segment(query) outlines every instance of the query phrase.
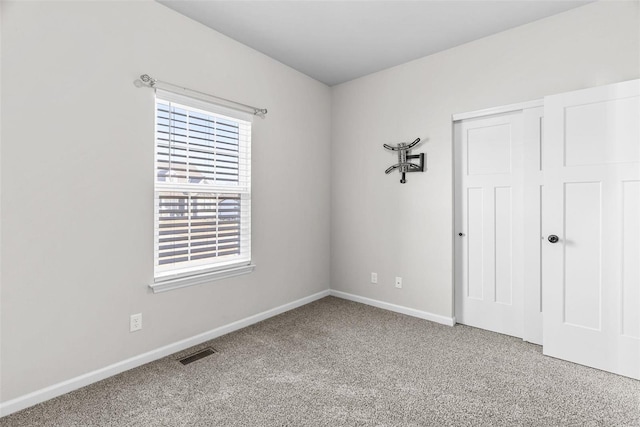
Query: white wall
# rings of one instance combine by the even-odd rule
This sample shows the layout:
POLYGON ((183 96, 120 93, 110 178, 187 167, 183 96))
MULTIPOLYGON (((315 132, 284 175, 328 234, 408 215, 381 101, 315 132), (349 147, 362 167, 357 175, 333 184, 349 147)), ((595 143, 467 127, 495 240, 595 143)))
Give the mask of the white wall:
POLYGON ((640 22, 638 2, 599 2, 579 8, 340 85, 332 88, 332 229, 331 256, 333 289, 445 316, 453 316, 452 255, 453 224, 452 205, 452 114, 541 98, 546 95, 636 78, 640 77, 640 22), (426 142, 414 151, 427 154, 427 172, 407 174, 407 184, 399 184, 399 173, 385 175, 384 170, 398 159, 382 148, 382 144, 412 141, 418 136, 426 142), (403 289, 394 289, 393 282, 395 275, 404 277, 403 289), (369 284, 370 272, 377 272, 379 284, 369 284))
POLYGON ((5 401, 329 288, 330 88, 180 15, 156 2, 2 2, 2 155, 1 172, 2 341, 1 400, 5 401), (253 274, 155 295, 147 288, 153 277, 153 91, 134 87, 133 80, 145 72, 159 79, 269 109, 266 120, 254 120, 253 151, 253 256, 257 268, 253 274), (128 330, 129 314, 143 312, 143 331, 130 334, 128 330))

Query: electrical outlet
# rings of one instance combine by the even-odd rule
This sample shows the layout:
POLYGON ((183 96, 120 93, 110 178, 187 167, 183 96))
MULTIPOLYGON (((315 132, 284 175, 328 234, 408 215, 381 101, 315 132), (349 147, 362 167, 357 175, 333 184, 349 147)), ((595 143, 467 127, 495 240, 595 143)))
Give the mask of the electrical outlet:
POLYGON ((373 284, 377 284, 378 282, 378 277, 377 273, 373 272, 371 274, 371 283, 373 284))
POLYGON ((402 278, 400 277, 395 277, 395 288, 402 288, 402 278))
POLYGON ((142 329, 142 313, 137 313, 139 314, 134 314, 130 316, 130 332, 132 332, 137 331, 142 329))

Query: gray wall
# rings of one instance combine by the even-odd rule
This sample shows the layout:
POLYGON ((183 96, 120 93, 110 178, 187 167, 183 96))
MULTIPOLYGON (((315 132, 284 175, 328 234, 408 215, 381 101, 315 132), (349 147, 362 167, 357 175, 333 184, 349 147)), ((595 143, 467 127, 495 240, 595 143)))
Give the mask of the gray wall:
POLYGON ((11 2, 2 4, 2 134, 1 195, 2 321, 2 402, 329 288, 329 210, 330 90, 326 86, 154 2, 11 2), (269 109, 268 118, 254 120, 253 149, 253 258, 257 268, 253 274, 155 295, 147 288, 153 279, 153 171, 154 147, 153 90, 135 88, 132 81, 144 72, 160 79, 269 109), (143 331, 128 333, 129 314, 143 312, 143 331))
POLYGON ((331 175, 332 231, 331 252, 333 289, 445 316, 453 316, 452 195, 452 114, 537 99, 552 94, 640 77, 640 24, 638 2, 597 2, 337 86, 332 88, 332 150, 331 175), (411 141, 417 137, 427 141, 416 150, 427 154, 427 172, 407 174, 407 184, 399 184, 399 174, 384 175, 384 170, 398 159, 382 148, 382 144, 411 141), (394 276, 404 277, 403 289, 394 289, 394 276), (378 285, 369 284, 370 272, 378 272, 378 285))

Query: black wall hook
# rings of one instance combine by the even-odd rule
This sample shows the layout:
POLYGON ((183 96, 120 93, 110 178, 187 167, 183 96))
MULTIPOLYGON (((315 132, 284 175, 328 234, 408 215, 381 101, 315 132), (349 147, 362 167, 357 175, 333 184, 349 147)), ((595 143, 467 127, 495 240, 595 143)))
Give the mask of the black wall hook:
POLYGON ((405 174, 408 172, 424 172, 424 153, 413 155, 410 154, 410 150, 420 142, 420 138, 416 138, 412 143, 400 143, 395 146, 387 144, 383 144, 383 147, 389 150, 398 152, 398 163, 393 165, 385 170, 385 174, 388 174, 397 168, 401 174, 400 184, 406 183, 406 179, 405 174), (408 160, 411 159, 420 159, 419 164, 411 163, 408 160))

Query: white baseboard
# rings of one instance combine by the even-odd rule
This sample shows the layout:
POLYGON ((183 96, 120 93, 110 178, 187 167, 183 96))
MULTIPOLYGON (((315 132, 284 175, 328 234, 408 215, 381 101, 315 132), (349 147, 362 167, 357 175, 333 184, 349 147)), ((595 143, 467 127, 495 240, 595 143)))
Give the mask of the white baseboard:
POLYGON ((302 306, 329 295, 329 289, 257 314, 174 343, 122 361, 36 391, 5 402, 0 403, 0 417, 5 416, 104 379, 128 370, 159 359, 218 337, 251 325, 277 315, 302 306))
POLYGON ((419 310, 368 298, 343 292, 334 290, 330 290, 330 295, 340 298, 376 307, 395 312, 423 319, 450 326, 452 326, 456 324, 455 318, 443 316, 424 311, 419 310))
POLYGON ((330 295, 341 298, 431 321, 450 326, 455 325, 455 318, 448 317, 364 297, 334 290, 326 290, 292 302, 257 314, 174 343, 162 347, 59 383, 50 386, 8 401, 0 403, 0 417, 2 417, 83 387, 120 373, 154 361, 191 347, 251 325, 307 304, 330 295))

